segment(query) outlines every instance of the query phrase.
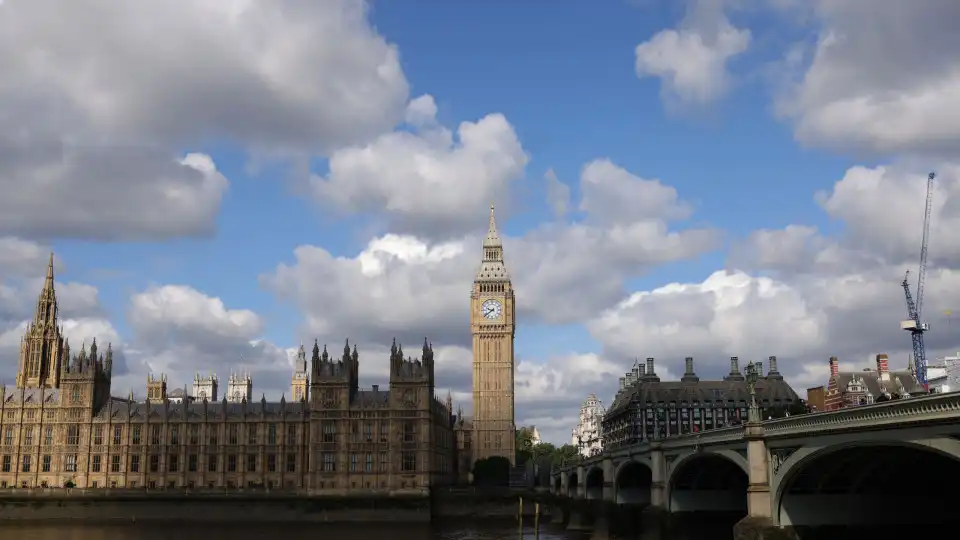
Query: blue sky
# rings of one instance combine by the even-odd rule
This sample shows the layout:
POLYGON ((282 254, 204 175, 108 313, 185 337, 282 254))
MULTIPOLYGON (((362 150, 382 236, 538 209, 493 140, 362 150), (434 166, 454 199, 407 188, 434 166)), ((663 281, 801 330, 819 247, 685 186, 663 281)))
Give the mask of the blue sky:
MULTIPOLYGON (((924 2, 914 16, 900 20, 895 2, 755 2, 733 0, 561 2, 546 10, 531 3, 373 2, 365 15, 349 0, 322 6, 253 3, 238 12, 189 6, 105 9, 85 1, 82 20, 66 31, 67 13, 50 14, 21 0, 0 5, 0 39, 5 50, 45 51, 48 63, 0 56, 0 68, 20 75, 16 83, 0 82, 0 116, 17 128, 0 135, 0 155, 18 156, 0 164, 1 203, 0 276, 0 350, 11 381, 22 320, 28 315, 47 248, 55 250, 75 333, 91 332, 124 344, 127 367, 116 383, 138 390, 147 371, 164 371, 182 385, 195 369, 249 369, 260 377, 255 390, 276 397, 289 389, 289 348, 315 337, 339 347, 344 336, 359 340, 376 364, 387 335, 430 336, 443 346, 441 381, 469 403, 469 357, 465 309, 490 199, 495 199, 520 302, 518 416, 560 441, 588 391, 611 401, 617 378, 636 357, 662 357, 664 375, 676 375, 683 356, 695 355, 703 376, 720 376, 733 355, 756 360, 775 354, 798 392, 824 379, 827 356, 837 354, 853 369, 881 351, 903 365, 910 341, 895 330, 903 310, 897 275, 917 262, 924 174, 935 166, 941 174, 935 217, 930 319, 956 306, 958 252, 950 237, 960 120, 942 110, 960 90, 960 46, 951 38, 926 46, 904 29, 876 47, 877 27, 927 28, 949 18, 950 3, 924 2), (569 189, 568 212, 554 212, 548 170, 569 189), (171 162, 190 153, 207 155, 216 172, 171 162), (370 273, 355 257, 370 252, 385 270, 370 273), (461 122, 480 122, 468 142, 457 137, 461 122), (57 114, 25 115, 29 106, 57 114), (97 22, 119 29, 97 34, 97 22), (429 110, 419 124, 410 114, 429 110)), ((935 354, 958 348, 949 331, 931 337, 935 354)), ((383 383, 380 368, 369 368, 365 383, 383 383)))

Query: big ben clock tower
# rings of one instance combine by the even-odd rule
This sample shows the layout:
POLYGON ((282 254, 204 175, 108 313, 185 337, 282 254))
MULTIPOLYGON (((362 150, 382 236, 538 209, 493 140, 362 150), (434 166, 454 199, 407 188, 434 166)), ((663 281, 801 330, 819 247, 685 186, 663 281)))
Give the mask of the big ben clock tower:
POLYGON ((488 232, 483 242, 483 257, 473 285, 471 296, 471 327, 473 346, 473 432, 472 444, 474 461, 494 456, 505 456, 513 465, 515 461, 514 355, 515 315, 514 291, 504 263, 502 242, 497 232, 493 205, 491 205, 488 232))

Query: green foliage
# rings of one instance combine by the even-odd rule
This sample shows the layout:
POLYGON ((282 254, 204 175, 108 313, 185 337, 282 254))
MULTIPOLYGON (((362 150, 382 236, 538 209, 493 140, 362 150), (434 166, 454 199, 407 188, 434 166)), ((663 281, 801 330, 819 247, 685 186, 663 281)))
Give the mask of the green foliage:
POLYGON ((523 465, 534 456, 533 450, 535 447, 532 436, 532 430, 525 428, 520 428, 516 430, 515 449, 516 447, 516 463, 519 467, 523 465))
POLYGON ((474 463, 473 470, 473 483, 477 486, 509 486, 510 463, 507 458, 500 456, 494 456, 492 457, 478 460, 474 463))
POLYGON ((534 458, 539 460, 541 458, 547 456, 553 456, 556 451, 556 447, 552 444, 543 442, 533 447, 532 453, 534 458))
POLYGON ((763 417, 765 419, 773 418, 772 419, 782 418, 788 416, 792 416, 806 414, 810 412, 810 409, 807 403, 803 399, 786 406, 780 405, 766 408, 763 417))
POLYGON ((580 459, 579 453, 577 448, 571 444, 564 444, 554 450, 552 457, 552 463, 556 466, 560 466, 574 462, 580 459))

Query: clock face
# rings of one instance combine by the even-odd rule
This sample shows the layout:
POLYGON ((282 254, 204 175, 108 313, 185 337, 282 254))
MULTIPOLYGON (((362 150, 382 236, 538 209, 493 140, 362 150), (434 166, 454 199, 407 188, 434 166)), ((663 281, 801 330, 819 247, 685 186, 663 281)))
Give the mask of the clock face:
POLYGON ((481 314, 484 318, 492 320, 500 318, 502 314, 502 304, 496 300, 491 299, 483 302, 481 306, 481 314))

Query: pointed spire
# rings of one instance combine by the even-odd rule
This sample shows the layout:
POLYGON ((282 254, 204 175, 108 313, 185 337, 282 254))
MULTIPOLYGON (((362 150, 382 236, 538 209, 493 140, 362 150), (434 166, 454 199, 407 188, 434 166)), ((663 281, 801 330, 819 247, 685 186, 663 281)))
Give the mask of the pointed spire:
POLYGON ((476 274, 475 281, 491 281, 499 283, 509 280, 509 276, 505 267, 503 256, 503 245, 497 230, 494 212, 494 205, 491 203, 490 218, 488 232, 483 241, 483 253, 481 265, 476 274))
POLYGON ((55 330, 59 327, 57 323, 58 311, 54 283, 53 252, 51 252, 44 285, 38 298, 37 307, 35 315, 34 326, 46 326, 48 330, 55 330))
POLYGON ((484 247, 498 247, 502 246, 502 242, 498 234, 495 217, 495 208, 493 203, 490 204, 490 212, 488 228, 488 232, 484 241, 484 247))

